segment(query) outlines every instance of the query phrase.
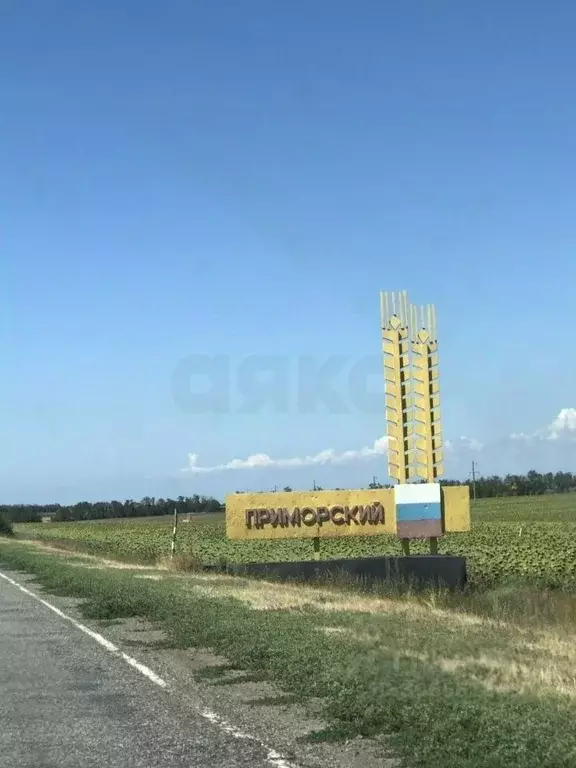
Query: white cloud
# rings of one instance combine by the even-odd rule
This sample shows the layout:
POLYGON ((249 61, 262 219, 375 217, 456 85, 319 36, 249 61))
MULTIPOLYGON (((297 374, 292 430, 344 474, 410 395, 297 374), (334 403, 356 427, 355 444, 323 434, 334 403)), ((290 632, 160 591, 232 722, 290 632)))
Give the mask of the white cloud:
POLYGON ((572 438, 576 437, 576 408, 563 408, 551 424, 547 427, 547 439, 554 440, 563 437, 567 437, 572 438))
MULTIPOLYGON (((298 456, 286 458, 274 458, 265 453, 256 453, 244 458, 235 458, 225 463, 203 466, 199 464, 199 456, 195 453, 188 453, 188 465, 180 471, 186 473, 213 473, 231 470, 243 470, 269 468, 293 468, 320 465, 338 465, 347 464, 387 454, 388 437, 381 437, 375 441, 373 445, 356 450, 349 450, 339 453, 332 449, 327 449, 313 455, 298 456)), ((563 408, 549 425, 531 434, 515 433, 509 435, 508 440, 529 443, 535 441, 554 441, 563 440, 576 441, 576 408, 563 408)), ((445 440, 446 452, 456 456, 462 451, 480 452, 486 445, 475 438, 462 436, 454 440, 445 440)))
POLYGON ((364 447, 358 450, 349 450, 339 453, 332 449, 326 449, 314 455, 275 459, 264 453, 253 454, 244 459, 235 458, 226 463, 208 466, 202 466, 198 464, 198 453, 188 453, 188 466, 182 469, 182 472, 195 473, 207 473, 231 470, 277 467, 284 468, 334 464, 344 464, 366 459, 376 456, 386 455, 387 451, 388 437, 381 437, 376 440, 372 446, 364 447))
POLYGON ((531 434, 522 433, 514 433, 510 435, 511 440, 529 442, 535 440, 547 440, 552 441, 564 439, 571 440, 576 439, 576 408, 563 408, 549 425, 531 434))
POLYGON ((464 436, 460 436, 460 445, 473 451, 480 451, 484 448, 484 444, 475 438, 471 438, 464 436))
POLYGON ((484 448, 484 444, 475 438, 471 438, 464 436, 462 436, 455 441, 451 440, 444 440, 444 446, 446 451, 452 453, 463 448, 472 451, 480 451, 484 448))

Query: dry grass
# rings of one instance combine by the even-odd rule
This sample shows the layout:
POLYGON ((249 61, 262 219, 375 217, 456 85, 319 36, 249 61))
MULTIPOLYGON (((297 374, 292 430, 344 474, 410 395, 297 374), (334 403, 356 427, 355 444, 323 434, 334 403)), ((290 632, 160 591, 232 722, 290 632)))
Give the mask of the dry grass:
POLYGON ((218 599, 233 598, 258 611, 316 611, 331 622, 318 628, 325 634, 344 636, 374 653, 393 657, 397 660, 410 659, 434 666, 444 672, 466 677, 489 690, 508 691, 524 694, 560 694, 576 699, 576 637, 564 628, 553 630, 520 626, 501 620, 438 607, 433 597, 423 601, 416 598, 392 599, 299 584, 285 584, 218 575, 202 574, 194 577, 186 586, 196 593, 218 599), (390 619, 402 622, 402 631, 390 636, 390 619), (350 626, 334 625, 334 620, 345 614, 350 626))
POLYGON ((198 574, 190 584, 190 588, 212 597, 237 599, 256 610, 307 609, 311 607, 325 612, 338 611, 373 614, 392 613, 397 614, 406 613, 433 616, 466 625, 483 624, 491 620, 466 613, 457 613, 436 606, 432 598, 425 602, 411 600, 409 595, 401 599, 385 598, 357 592, 341 591, 336 588, 326 588, 298 583, 289 584, 222 575, 198 574))
MULTIPOLYGON (((89 567, 101 569, 109 568, 123 570, 150 570, 150 566, 128 563, 117 560, 113 560, 99 556, 71 549, 64 548, 59 543, 48 540, 32 540, 25 542, 24 546, 29 546, 44 552, 49 552, 63 556, 67 558, 75 558, 82 567, 89 567)), ((18 542, 18 546, 22 546, 23 542, 18 542)))
POLYGON ((199 571, 202 567, 202 564, 198 557, 188 554, 176 554, 173 556, 168 556, 157 559, 157 567, 163 570, 187 572, 199 571))

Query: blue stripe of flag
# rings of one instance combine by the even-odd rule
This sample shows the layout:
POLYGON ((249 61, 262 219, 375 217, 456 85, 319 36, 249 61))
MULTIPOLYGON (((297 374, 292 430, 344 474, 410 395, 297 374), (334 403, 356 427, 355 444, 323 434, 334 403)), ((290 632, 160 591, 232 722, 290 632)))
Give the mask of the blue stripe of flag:
POLYGON ((438 503, 409 503, 405 504, 398 504, 396 508, 397 521, 407 521, 431 519, 441 519, 441 505, 438 503))

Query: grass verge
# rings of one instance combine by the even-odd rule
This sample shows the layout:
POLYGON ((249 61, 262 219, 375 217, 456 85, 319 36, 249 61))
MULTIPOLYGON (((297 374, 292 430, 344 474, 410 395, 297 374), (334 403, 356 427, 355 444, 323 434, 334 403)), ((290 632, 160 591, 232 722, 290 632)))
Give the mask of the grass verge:
POLYGON ((574 661, 573 636, 566 628, 551 630, 544 622, 531 628, 422 603, 349 593, 340 598, 336 590, 198 575, 182 577, 167 573, 159 580, 137 579, 132 571, 88 568, 53 555, 40 553, 23 544, 0 544, 0 564, 33 573, 50 592, 83 598, 82 611, 87 618, 109 621, 129 617, 144 617, 162 626, 174 647, 207 647, 226 657, 233 666, 247 670, 258 678, 276 681, 287 693, 323 698, 330 729, 317 738, 340 738, 357 734, 388 733, 397 752, 409 768, 572 768, 576 763, 576 693, 573 676, 574 661))

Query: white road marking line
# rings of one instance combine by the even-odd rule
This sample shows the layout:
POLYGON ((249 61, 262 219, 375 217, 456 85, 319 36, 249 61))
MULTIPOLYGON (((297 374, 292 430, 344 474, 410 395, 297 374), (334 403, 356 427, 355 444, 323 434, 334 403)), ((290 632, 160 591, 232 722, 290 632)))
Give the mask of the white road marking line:
POLYGON ((6 575, 0 572, 0 576, 21 591, 36 600, 62 618, 93 639, 111 653, 120 657, 146 677, 160 687, 167 688, 167 683, 150 669, 119 649, 117 646, 100 634, 94 631, 72 618, 56 607, 6 575))
MULTIPOLYGON (((203 709, 199 712, 203 717, 238 739, 256 740, 255 738, 232 725, 210 710, 203 709)), ((290 763, 277 752, 269 747, 258 739, 256 739, 260 745, 267 750, 267 761, 277 768, 296 768, 294 764, 290 763)))
MULTIPOLYGON (((149 668, 121 650, 113 643, 100 634, 96 632, 79 622, 33 592, 0 571, 0 577, 27 595, 31 597, 90 637, 115 656, 119 657, 161 688, 168 689, 168 683, 149 668)), ((249 740, 266 750, 266 761, 275 768, 298 768, 295 764, 288 761, 279 753, 255 736, 246 733, 229 723, 211 710, 203 709, 196 709, 199 715, 235 738, 249 740)))

